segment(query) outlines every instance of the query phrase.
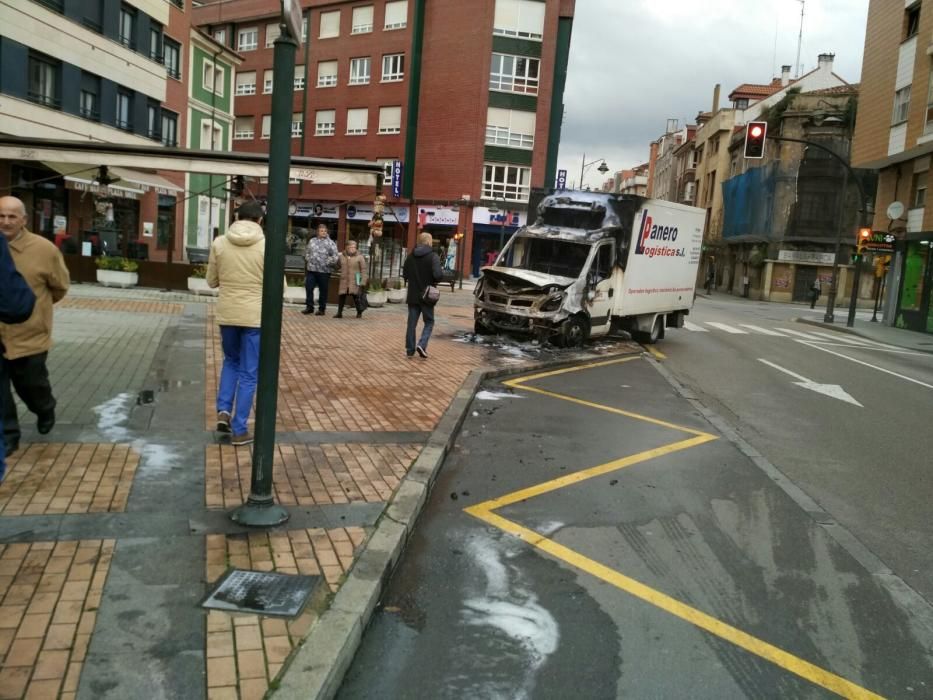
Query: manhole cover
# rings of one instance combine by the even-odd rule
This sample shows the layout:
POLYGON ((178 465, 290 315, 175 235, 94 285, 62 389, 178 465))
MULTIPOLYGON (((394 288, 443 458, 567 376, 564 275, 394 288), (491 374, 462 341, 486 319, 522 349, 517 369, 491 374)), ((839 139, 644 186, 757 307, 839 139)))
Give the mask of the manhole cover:
POLYGON ((299 615, 317 584, 321 581, 321 576, 294 575, 269 572, 261 572, 233 569, 223 576, 202 604, 202 607, 230 612, 252 613, 270 616, 293 617, 299 615))

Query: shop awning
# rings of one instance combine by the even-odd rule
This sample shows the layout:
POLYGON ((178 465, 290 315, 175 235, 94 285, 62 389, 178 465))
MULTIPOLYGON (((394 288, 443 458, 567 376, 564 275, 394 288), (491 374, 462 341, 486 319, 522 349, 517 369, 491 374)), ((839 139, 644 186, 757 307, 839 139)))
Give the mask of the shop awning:
MULTIPOLYGON (((140 194, 153 190, 160 194, 168 195, 184 191, 183 187, 177 186, 159 175, 126 168, 114 167, 108 169, 110 176, 116 181, 107 188, 113 190, 126 191, 140 194)), ((45 166, 61 174, 67 182, 83 185, 80 189, 87 189, 92 188, 96 191, 103 189, 95 181, 99 166, 81 164, 46 161, 42 161, 45 166)))
POLYGON ((67 189, 89 192, 99 195, 130 199, 138 199, 149 189, 142 187, 111 171, 111 176, 118 180, 106 186, 98 184, 95 179, 98 172, 98 167, 84 164, 61 163, 48 161, 41 161, 46 167, 62 175, 67 189))

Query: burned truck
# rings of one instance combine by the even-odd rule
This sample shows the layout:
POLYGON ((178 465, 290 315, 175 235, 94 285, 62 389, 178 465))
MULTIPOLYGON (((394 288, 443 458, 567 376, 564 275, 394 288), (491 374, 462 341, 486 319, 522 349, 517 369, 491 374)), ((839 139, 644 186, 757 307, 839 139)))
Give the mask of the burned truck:
POLYGON ((679 328, 692 307, 702 243, 704 210, 670 202, 606 193, 559 190, 542 197, 536 209, 534 221, 514 234, 492 265, 484 267, 474 293, 474 317, 476 334, 506 333, 530 336, 562 346, 574 346, 615 330, 625 330, 640 342, 653 343, 664 336, 665 328, 679 328))

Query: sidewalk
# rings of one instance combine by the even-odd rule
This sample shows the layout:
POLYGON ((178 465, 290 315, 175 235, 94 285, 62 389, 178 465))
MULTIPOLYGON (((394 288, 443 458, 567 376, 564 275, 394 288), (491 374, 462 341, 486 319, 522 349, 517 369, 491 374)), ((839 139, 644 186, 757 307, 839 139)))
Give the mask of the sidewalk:
POLYGON ((404 304, 369 310, 362 319, 303 316, 290 304, 284 311, 276 454, 273 470, 275 497, 292 515, 284 526, 270 530, 246 530, 229 521, 227 511, 243 502, 249 490, 251 450, 218 443, 213 431, 213 398, 220 358, 212 301, 183 293, 77 285, 56 310, 55 341, 48 365, 59 403, 57 427, 47 436, 36 434, 33 416, 21 408, 24 442, 8 462, 8 476, 0 488, 0 698, 261 698, 270 687, 281 687, 276 698, 299 686, 303 698, 328 690, 350 658, 391 564, 396 560, 483 372, 519 371, 540 364, 622 352, 641 352, 640 346, 624 342, 599 344, 584 352, 550 354, 534 347, 472 343, 472 292, 443 288, 429 360, 403 356, 404 304), (320 575, 329 594, 292 620, 204 611, 199 605, 214 582, 230 568, 320 575), (288 660, 309 633, 313 639, 288 667, 288 660))
POLYGON ((933 335, 891 327, 883 324, 880 320, 876 322, 871 322, 872 312, 868 311, 858 310, 852 328, 846 326, 848 313, 846 309, 838 310, 834 315, 835 319, 834 323, 824 323, 822 313, 818 317, 806 318, 798 318, 797 322, 830 329, 839 332, 858 336, 863 338, 917 352, 933 353, 933 335))

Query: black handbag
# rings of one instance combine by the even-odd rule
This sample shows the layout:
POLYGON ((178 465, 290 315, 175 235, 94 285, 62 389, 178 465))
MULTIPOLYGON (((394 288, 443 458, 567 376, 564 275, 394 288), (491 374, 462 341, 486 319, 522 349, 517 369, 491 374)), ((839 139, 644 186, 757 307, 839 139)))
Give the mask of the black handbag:
POLYGON ((356 296, 356 310, 361 313, 366 310, 369 306, 366 290, 361 288, 356 296))
MULTIPOLYGON (((440 293, 438 287, 433 284, 426 287, 421 297, 421 303, 427 306, 435 306, 440 297, 440 293)), ((419 285, 419 287, 422 283, 418 272, 417 261, 415 261, 412 268, 419 285)))

